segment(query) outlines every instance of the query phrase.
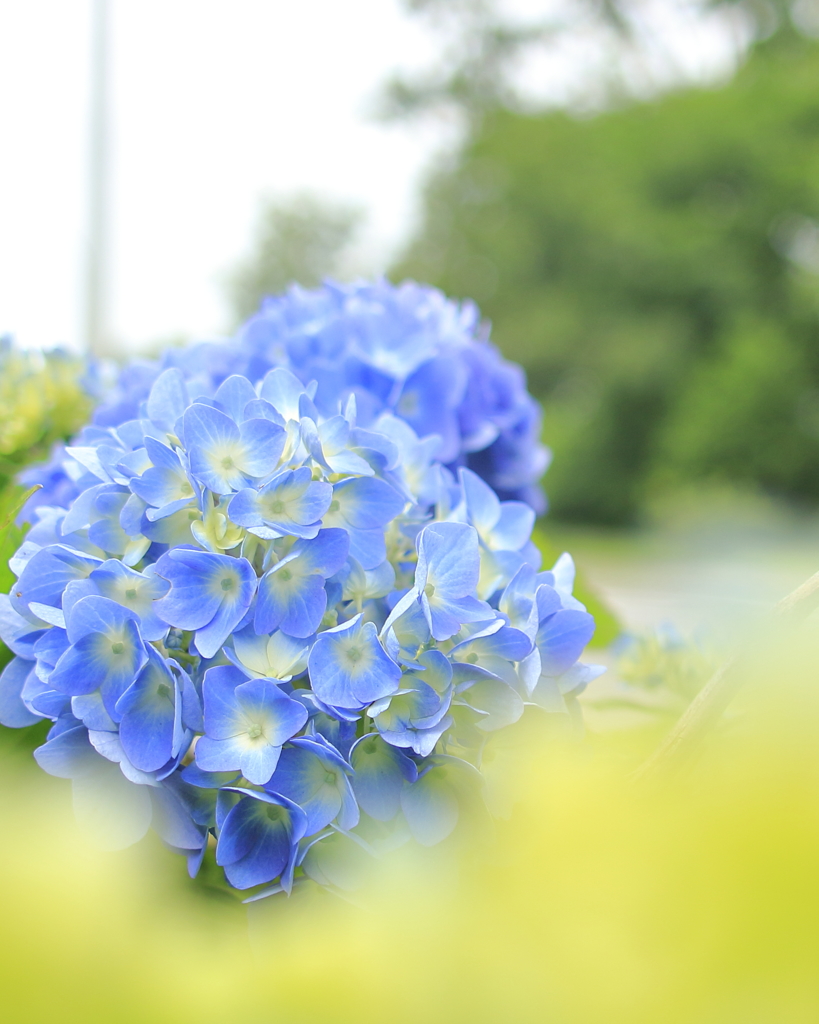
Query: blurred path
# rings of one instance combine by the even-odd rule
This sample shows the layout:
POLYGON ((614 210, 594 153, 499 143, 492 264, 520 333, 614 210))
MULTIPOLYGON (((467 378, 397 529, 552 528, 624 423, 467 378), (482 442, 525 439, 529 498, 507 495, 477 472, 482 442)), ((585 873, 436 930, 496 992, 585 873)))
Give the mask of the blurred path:
POLYGON ((592 531, 547 524, 549 538, 572 553, 587 579, 630 631, 643 632, 670 622, 685 634, 718 635, 722 647, 755 620, 755 613, 769 608, 819 568, 819 517, 801 515, 761 499, 739 499, 732 497, 679 508, 659 526, 645 531, 592 531))

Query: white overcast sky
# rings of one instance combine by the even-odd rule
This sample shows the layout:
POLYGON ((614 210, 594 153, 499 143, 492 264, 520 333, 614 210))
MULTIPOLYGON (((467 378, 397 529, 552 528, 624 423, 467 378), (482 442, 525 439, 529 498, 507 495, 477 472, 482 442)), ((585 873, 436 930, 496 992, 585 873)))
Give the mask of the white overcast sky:
MULTIPOLYGON (((308 189, 333 198, 356 201, 368 211, 365 245, 372 271, 383 269, 411 231, 420 181, 449 134, 444 127, 385 127, 367 116, 379 85, 394 69, 424 66, 435 52, 429 35, 391 0, 113 0, 113 178, 110 317, 113 335, 131 349, 173 336, 210 336, 225 329, 228 319, 222 288, 225 273, 247 249, 260 197, 308 189)), ((0 333, 11 332, 25 345, 80 344, 83 232, 85 210, 90 0, 0 0, 0 333)), ((682 52, 707 69, 725 62, 726 46, 714 35, 698 33, 682 52)), ((560 93, 560 79, 571 80, 583 63, 583 51, 569 47, 555 64, 550 89, 560 93)))

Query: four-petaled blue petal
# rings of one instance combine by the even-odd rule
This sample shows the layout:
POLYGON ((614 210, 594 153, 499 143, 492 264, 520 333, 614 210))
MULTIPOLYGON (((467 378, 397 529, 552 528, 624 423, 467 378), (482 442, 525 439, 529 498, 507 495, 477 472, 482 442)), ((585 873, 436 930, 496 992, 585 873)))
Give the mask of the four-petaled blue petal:
POLYGON ((402 679, 402 688, 395 694, 374 702, 368 711, 385 742, 398 747, 410 747, 421 756, 427 756, 432 752, 441 736, 452 723, 448 713, 453 694, 452 669, 447 658, 439 651, 433 650, 420 654, 421 669, 405 673, 402 679))
POLYGON ((101 565, 104 560, 61 544, 55 544, 42 548, 36 552, 26 565, 12 589, 11 598, 13 605, 22 613, 30 609, 32 603, 35 607, 32 611, 37 614, 37 605, 59 607, 65 589, 69 582, 86 578, 93 570, 101 565))
POLYGON ((155 602, 154 611, 160 619, 170 625, 183 629, 196 631, 196 648, 204 658, 212 658, 222 646, 229 635, 238 625, 250 607, 256 588, 257 579, 254 569, 247 559, 177 547, 165 553, 156 563, 156 572, 172 585, 168 594, 155 602))
POLYGON ((110 559, 91 572, 88 578, 68 584, 63 599, 63 609, 67 616, 76 601, 91 594, 98 594, 115 601, 138 615, 141 634, 144 640, 151 641, 163 639, 168 631, 168 625, 157 617, 154 610, 154 601, 168 593, 169 583, 157 574, 155 566, 150 565, 141 573, 129 568, 117 559, 110 559))
POLYGON ((389 627, 404 613, 408 611, 416 600, 420 602, 431 634, 438 641, 448 640, 458 632, 464 624, 494 619, 495 614, 489 605, 473 596, 477 587, 480 571, 480 558, 477 533, 470 525, 452 522, 435 522, 423 528, 417 540, 418 558, 415 577, 415 586, 395 606, 385 626, 389 627))
POLYGON ((304 705, 287 696, 274 681, 262 679, 247 680, 244 674, 234 666, 217 666, 206 671, 204 683, 204 734, 196 746, 196 763, 202 770, 218 772, 240 770, 246 779, 255 785, 266 784, 275 770, 284 743, 302 729, 308 719, 304 705))
POLYGON ((303 419, 301 425, 302 439, 314 459, 332 473, 372 476, 374 471, 368 462, 349 447, 351 431, 349 421, 342 416, 336 416, 316 426, 312 419, 303 419))
POLYGON ((296 739, 283 750, 276 771, 265 787, 270 792, 285 796, 299 805, 307 815, 307 834, 312 836, 337 818, 340 829, 351 829, 359 822, 359 811, 348 776, 352 771, 351 767, 331 745, 319 737, 296 739))
POLYGON ((227 814, 222 823, 217 846, 216 857, 217 863, 224 868, 229 881, 235 888, 246 889, 281 877, 282 888, 289 893, 292 883, 299 843, 306 833, 307 819, 303 809, 283 796, 236 787, 227 787, 234 793, 239 794, 240 798, 227 814))
POLYGON ((319 634, 311 650, 308 661, 308 670, 314 694, 325 704, 337 708, 360 709, 378 699, 394 692, 398 687, 401 676, 401 669, 387 654, 379 641, 374 623, 363 621, 360 614, 340 626, 326 630, 319 634))
POLYGON ((182 460, 177 452, 154 438, 146 436, 144 440, 146 453, 152 464, 141 475, 132 477, 128 483, 132 492, 155 510, 151 518, 163 518, 188 505, 195 496, 195 491, 182 460))
POLYGON ((91 595, 80 600, 72 607, 67 626, 68 639, 71 645, 60 657, 48 678, 49 685, 62 693, 70 695, 86 695, 100 689, 106 711, 116 721, 118 717, 115 708, 119 698, 131 684, 146 661, 147 654, 138 629, 138 616, 115 602, 103 597, 91 595))
POLYGON ((252 530, 262 536, 293 536, 305 538, 314 538, 319 530, 322 518, 331 503, 333 488, 329 483, 313 480, 311 471, 307 466, 294 470, 285 470, 258 490, 251 488, 242 488, 232 499, 228 507, 228 515, 234 523, 252 530))
POLYGON ((285 430, 268 419, 256 418, 244 421, 238 426, 231 417, 217 409, 202 403, 194 403, 185 412, 183 419, 184 436, 192 474, 206 487, 218 494, 228 494, 246 485, 249 478, 264 478, 275 470, 283 450, 286 437, 285 430))
POLYGON ((320 530, 314 539, 297 541, 288 554, 262 577, 259 584, 254 624, 257 634, 268 634, 278 628, 288 635, 299 638, 306 638, 317 631, 327 606, 327 596, 323 581, 338 572, 345 563, 349 549, 349 537, 346 531, 338 529, 320 530))

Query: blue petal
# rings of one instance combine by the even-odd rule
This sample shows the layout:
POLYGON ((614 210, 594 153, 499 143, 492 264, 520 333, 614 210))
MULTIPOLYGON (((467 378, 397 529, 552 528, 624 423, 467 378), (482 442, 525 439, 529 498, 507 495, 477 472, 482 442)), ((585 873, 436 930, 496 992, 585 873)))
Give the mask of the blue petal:
POLYGON ((413 836, 418 843, 425 846, 433 846, 445 839, 452 831, 457 823, 459 815, 458 801, 454 792, 442 775, 433 768, 421 776, 415 783, 404 788, 400 797, 403 812, 413 836))
POLYGON ((417 770, 413 761, 394 747, 387 744, 375 733, 360 738, 351 749, 351 763, 355 773, 352 779, 352 785, 359 804, 368 815, 382 821, 391 820, 400 810, 400 796, 405 784, 414 782, 417 777, 417 770))
POLYGON ((469 521, 478 531, 482 538, 486 540, 497 523, 501 515, 501 504, 495 492, 477 474, 461 466, 458 473, 469 521))
POLYGON ((244 472, 253 477, 266 477, 276 469, 283 450, 286 438, 285 430, 269 420, 260 418, 254 418, 241 423, 240 436, 244 450, 240 467, 244 472))
POLYGON ((182 722, 184 727, 195 732, 202 732, 204 728, 203 721, 203 713, 200 698, 189 676, 182 668, 171 663, 171 669, 177 676, 180 682, 182 706, 182 722))
POLYGON ((241 589, 225 597, 216 614, 210 622, 195 632, 195 646, 200 655, 207 659, 214 657, 232 632, 240 625, 251 604, 256 587, 257 579, 250 564, 246 563, 249 572, 241 582, 241 589))
POLYGON ((298 573, 298 560, 278 563, 259 580, 258 597, 253 625, 258 634, 268 634, 278 628, 288 635, 298 638, 310 637, 318 629, 327 606, 327 598, 323 578, 315 574, 303 575, 298 573))
POLYGON ((358 616, 341 626, 321 632, 311 650, 308 661, 308 669, 313 690, 318 698, 327 704, 341 708, 357 709, 397 690, 401 675, 401 669, 386 653, 378 640, 374 622, 361 622, 358 616))
POLYGON ((386 547, 383 528, 373 530, 350 530, 350 553, 361 565, 364 570, 372 570, 384 562, 386 558, 386 547))
POLYGON ((162 372, 152 386, 146 405, 146 411, 149 419, 168 432, 175 432, 176 422, 184 413, 189 401, 184 379, 179 369, 172 367, 162 372))
POLYGON ((262 382, 260 389, 260 397, 271 403, 278 412, 286 419, 299 420, 299 403, 302 395, 306 394, 304 386, 290 371, 282 367, 277 367, 267 373, 262 382))
POLYGON ((34 758, 43 770, 52 775, 63 778, 78 778, 93 772, 99 763, 100 756, 89 743, 87 728, 78 723, 76 725, 50 736, 47 742, 34 751, 34 758))
POLYGON ((76 602, 72 607, 67 626, 68 640, 73 643, 92 633, 107 633, 113 629, 124 628, 127 623, 138 622, 138 617, 134 612, 103 596, 89 595, 76 602))
POLYGON ((538 622, 542 623, 550 616, 562 608, 562 602, 561 595, 550 585, 545 583, 538 586, 535 594, 538 622))
POLYGON ((421 592, 428 586, 435 587, 429 601, 445 598, 459 598, 474 594, 477 588, 480 569, 480 559, 477 535, 473 527, 460 523, 438 522, 426 526, 421 532, 418 542, 418 561, 416 573, 416 585, 421 592))
POLYGON ((212 773, 240 773, 241 765, 244 748, 240 738, 235 735, 222 739, 215 739, 206 735, 200 737, 195 748, 196 763, 198 768, 205 772, 212 773))
POLYGON ((148 661, 136 679, 117 702, 116 709, 121 716, 119 731, 121 741, 126 754, 134 766, 145 772, 158 771, 176 754, 174 742, 181 730, 181 702, 177 683, 168 666, 154 647, 148 647, 148 661))
MULTIPOLYGON (((115 601, 136 613, 139 617, 141 634, 145 640, 151 641, 163 639, 168 631, 168 625, 160 620, 154 613, 154 601, 167 593, 169 589, 169 583, 157 574, 153 565, 149 565, 143 573, 139 573, 127 567, 117 560, 112 559, 106 562, 98 569, 94 571, 86 582, 93 584, 101 595, 115 601)), ((71 584, 74 588, 80 584, 71 584)))
POLYGON ((291 555, 297 554, 303 562, 306 571, 316 573, 324 578, 335 575, 345 564, 349 551, 349 535, 344 529, 321 529, 314 539, 297 541, 291 550, 291 555))
POLYGON ((308 817, 306 834, 311 835, 323 828, 335 818, 342 808, 342 799, 337 782, 342 771, 332 766, 328 767, 310 750, 295 746, 288 746, 283 750, 276 769, 266 788, 270 792, 285 796, 300 806, 308 817))
MULTIPOLYGON (((346 525, 357 530, 381 529, 402 512, 406 503, 404 498, 392 487, 384 481, 373 477, 359 477, 342 481, 333 487, 333 503, 338 502, 338 507, 333 509, 334 513, 344 521, 337 524, 341 526, 346 525)), ((333 522, 328 520, 328 525, 337 525, 333 522)))
POLYGON ((492 614, 491 608, 485 603, 471 596, 466 596, 458 598, 448 597, 441 591, 437 591, 431 599, 422 593, 421 601, 431 633, 435 639, 441 641, 448 640, 458 632, 463 624, 485 620, 492 614))
POLYGON ((272 746, 281 746, 305 726, 308 715, 303 705, 289 697, 272 681, 259 679, 241 683, 235 690, 235 698, 245 716, 252 721, 258 721, 264 725, 264 737, 272 746))
POLYGON ((43 635, 42 624, 38 627, 14 609, 7 594, 0 594, 0 638, 13 653, 19 656, 33 660, 34 646, 43 635))
POLYGON ((186 766, 180 772, 181 778, 190 785, 200 788, 217 790, 237 781, 240 776, 238 770, 215 773, 202 770, 194 763, 186 766))
POLYGON ((289 801, 270 794, 238 789, 241 799, 228 813, 223 823, 218 842, 216 855, 217 863, 225 867, 225 872, 231 884, 240 890, 270 881, 282 875, 283 887, 288 888, 292 883, 292 875, 298 843, 305 833, 305 815, 289 801), (274 817, 273 808, 277 808, 274 817))
POLYGON ((240 768, 247 779, 257 785, 266 784, 275 769, 283 743, 298 732, 307 721, 307 713, 303 705, 285 695, 274 682, 266 680, 245 681, 236 668, 218 667, 207 671, 205 681, 205 724, 208 735, 200 738, 196 748, 197 763, 201 768, 211 771, 225 771, 240 768))
POLYGON ((247 377, 237 374, 233 374, 225 379, 215 393, 214 399, 235 422, 239 423, 244 419, 246 406, 257 399, 256 392, 247 377))
POLYGON ((514 551, 520 550, 530 538, 536 517, 533 508, 522 502, 511 501, 502 503, 500 517, 492 531, 492 548, 514 551))
POLYGON ((105 484, 99 484, 87 488, 74 500, 61 525, 62 534, 69 534, 86 528, 100 516, 95 506, 97 495, 109 485, 105 484))
POLYGON ((149 789, 152 806, 152 827, 167 844, 179 850, 202 850, 207 838, 207 829, 194 822, 188 809, 178 794, 170 788, 165 785, 149 789))
POLYGON ((32 601, 46 605, 59 606, 62 594, 67 584, 73 580, 86 578, 92 570, 102 564, 102 559, 82 553, 64 545, 56 544, 41 549, 30 559, 13 588, 12 592, 15 598, 25 605, 32 601))
POLYGON ((96 690, 93 694, 77 695, 70 698, 70 709, 73 715, 81 721, 91 731, 110 731, 114 733, 117 729, 117 725, 106 710, 100 692, 96 690))
POLYGON ((241 721, 237 721, 237 709, 235 697, 235 688, 246 681, 246 676, 235 666, 218 666, 209 669, 205 672, 203 684, 204 712, 204 725, 207 735, 216 739, 226 739, 234 736, 241 731, 241 721))
POLYGON ((172 583, 170 593, 154 603, 154 611, 161 620, 180 628, 197 630, 197 648, 204 657, 212 657, 230 633, 239 623, 250 606, 256 586, 256 576, 252 566, 246 559, 183 548, 176 548, 164 554, 156 564, 158 574, 172 583))
POLYGON ((530 654, 533 648, 532 642, 526 634, 520 630, 496 622, 488 629, 458 644, 449 653, 454 661, 464 662, 472 659, 480 664, 481 659, 490 656, 498 657, 517 662, 522 660, 530 654))
POLYGON ((197 446, 209 451, 222 445, 232 445, 237 443, 240 435, 238 426, 230 417, 212 406, 197 402, 186 408, 183 419, 185 446, 189 450, 197 446))
POLYGON ((265 525, 284 535, 315 537, 318 531, 317 525, 332 501, 332 486, 327 483, 312 480, 312 472, 308 467, 284 471, 257 492, 240 491, 232 500, 228 510, 229 517, 239 525, 251 527, 265 525))
POLYGON ((49 684, 59 691, 72 696, 88 694, 101 689, 107 712, 113 716, 116 702, 131 683, 144 662, 146 655, 134 623, 128 620, 122 628, 108 635, 104 633, 90 633, 82 637, 61 656, 49 677, 49 684), (112 650, 115 644, 121 645, 118 651, 112 650))
POLYGON ((156 563, 156 572, 171 584, 170 592, 155 603, 154 610, 160 619, 175 627, 185 629, 196 629, 207 624, 217 612, 223 596, 218 588, 208 587, 206 583, 220 566, 215 560, 222 557, 209 552, 204 552, 186 548, 178 548, 164 553, 156 563))
POLYGON ((37 661, 38 673, 46 682, 50 671, 56 664, 59 658, 68 648, 70 644, 66 630, 57 627, 43 632, 33 646, 33 654, 37 661))
POLYGON ((266 745, 255 749, 243 751, 241 759, 242 775, 250 782, 256 785, 264 785, 269 781, 277 766, 282 750, 281 746, 266 745))
POLYGON ((148 469, 139 477, 133 478, 128 482, 132 493, 156 508, 162 508, 185 499, 191 500, 194 496, 194 489, 177 454, 168 447, 149 437, 144 440, 154 466, 148 469))
POLYGON ((244 409, 243 414, 244 418, 260 418, 267 419, 276 424, 283 427, 285 426, 285 419, 277 411, 271 403, 262 399, 255 399, 247 404, 244 409))
POLYGON ((22 728, 40 721, 42 717, 34 714, 25 706, 21 698, 22 689, 28 678, 34 671, 35 663, 15 656, 5 667, 0 675, 0 724, 12 728, 22 728))
POLYGON ((556 612, 541 625, 537 635, 536 641, 541 657, 543 674, 552 675, 559 675, 575 663, 594 633, 595 625, 593 617, 585 612, 570 609, 556 612))
POLYGON ((499 610, 507 616, 512 626, 531 632, 532 625, 530 621, 534 601, 536 569, 531 565, 525 562, 520 568, 504 590, 499 601, 499 610))

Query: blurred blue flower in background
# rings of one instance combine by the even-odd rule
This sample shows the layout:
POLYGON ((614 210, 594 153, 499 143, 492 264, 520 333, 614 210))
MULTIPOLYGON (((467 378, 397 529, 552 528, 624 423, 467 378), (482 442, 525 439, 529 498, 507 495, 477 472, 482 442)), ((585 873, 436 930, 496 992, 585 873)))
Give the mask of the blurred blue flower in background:
MULTIPOLYGON (((266 458, 266 446, 276 447, 275 418, 264 428, 271 404, 292 419, 296 408, 284 409, 295 390, 282 391, 280 380, 271 379, 251 407, 249 391, 274 367, 285 367, 304 385, 315 384, 309 397, 324 420, 310 448, 322 451, 325 466, 337 472, 362 472, 360 447, 366 448, 366 437, 350 441, 344 431, 369 431, 385 411, 409 425, 419 438, 437 436, 435 459, 452 469, 465 465, 487 481, 501 499, 520 499, 540 513, 546 506, 538 481, 549 464, 549 451, 540 443, 541 411, 527 390, 523 369, 505 360, 488 339, 488 330, 473 303, 455 303, 433 288, 409 281, 396 286, 384 279, 344 285, 329 281, 314 291, 294 285, 283 295, 269 298, 230 342, 207 342, 167 351, 158 363, 135 362, 125 367, 94 413, 95 425, 114 428, 137 417, 161 371, 175 367, 197 393, 216 399, 228 414, 238 409, 250 422, 197 410, 191 423, 190 457, 207 476, 203 461, 215 457, 216 449, 232 459, 231 481, 247 467, 242 458, 266 458), (352 395, 358 412, 352 424, 334 416, 352 395), (233 374, 229 395, 219 390, 233 374)), ((48 466, 26 470, 21 478, 28 484, 42 483, 44 490, 28 507, 51 502, 51 495, 73 498, 83 487, 75 468, 67 480, 57 469, 60 451, 48 466)), ((173 398, 155 390, 149 418, 170 427, 161 407, 173 398)))

